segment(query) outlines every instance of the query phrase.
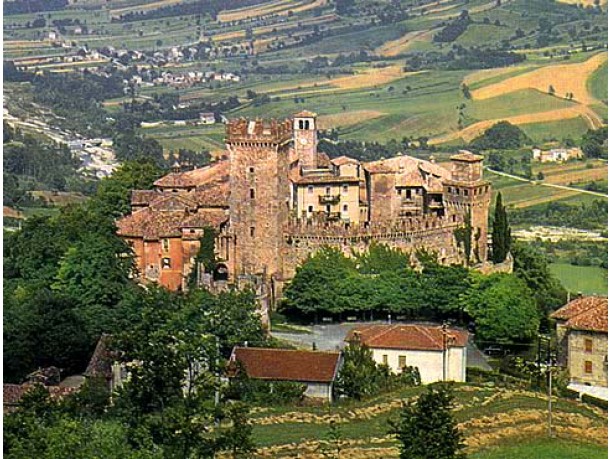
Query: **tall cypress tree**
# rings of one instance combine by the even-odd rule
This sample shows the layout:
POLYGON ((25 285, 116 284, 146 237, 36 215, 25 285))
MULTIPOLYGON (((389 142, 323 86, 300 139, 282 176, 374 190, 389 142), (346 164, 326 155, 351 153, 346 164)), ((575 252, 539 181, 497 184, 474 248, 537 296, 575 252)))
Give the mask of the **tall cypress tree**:
POLYGON ((492 261, 495 263, 499 263, 504 261, 510 250, 511 240, 511 231, 508 223, 506 211, 502 201, 502 197, 501 192, 497 194, 496 202, 493 225, 492 236, 493 249, 492 250, 492 261))

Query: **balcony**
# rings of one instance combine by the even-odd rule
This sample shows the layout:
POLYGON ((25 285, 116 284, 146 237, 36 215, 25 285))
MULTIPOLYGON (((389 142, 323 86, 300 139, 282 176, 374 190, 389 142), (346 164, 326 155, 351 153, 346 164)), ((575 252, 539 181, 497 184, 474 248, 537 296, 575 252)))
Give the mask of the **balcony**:
POLYGON ((335 205, 333 204, 338 204, 340 201, 340 196, 339 194, 337 195, 320 195, 319 198, 319 203, 324 205, 328 204, 335 205))
POLYGON ((336 221, 341 219, 341 213, 339 212, 327 212, 324 214, 326 219, 332 221, 336 221))

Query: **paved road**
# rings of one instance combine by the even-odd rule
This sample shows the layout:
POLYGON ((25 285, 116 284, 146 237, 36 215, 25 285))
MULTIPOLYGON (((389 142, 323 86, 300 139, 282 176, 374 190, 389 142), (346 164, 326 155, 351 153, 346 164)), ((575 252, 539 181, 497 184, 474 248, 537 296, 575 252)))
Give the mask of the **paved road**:
MULTIPOLYGON (((292 342, 299 347, 313 349, 313 343, 317 350, 338 350, 342 349, 344 339, 351 328, 357 325, 381 324, 386 322, 356 322, 322 325, 318 325, 305 327, 310 329, 311 333, 298 333, 272 332, 272 336, 292 342)), ((470 336, 467 355, 467 367, 476 367, 488 371, 492 370, 484 355, 473 343, 472 336, 470 336)))

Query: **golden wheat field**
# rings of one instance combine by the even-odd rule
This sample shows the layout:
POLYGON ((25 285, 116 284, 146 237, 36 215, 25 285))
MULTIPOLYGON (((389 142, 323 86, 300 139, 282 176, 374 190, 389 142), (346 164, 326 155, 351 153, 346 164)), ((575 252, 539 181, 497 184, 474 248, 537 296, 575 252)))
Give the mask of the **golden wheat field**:
POLYGON ((586 104, 597 103, 588 91, 587 84, 588 77, 603 64, 607 61, 607 53, 600 53, 583 62, 575 64, 555 65, 545 67, 507 79, 507 80, 480 88, 472 92, 472 97, 476 100, 486 99, 525 89, 535 89, 545 93, 549 93, 549 87, 553 86, 556 96, 563 97, 568 93, 573 93, 573 100, 586 104))
POLYGON ((293 0, 279 0, 255 7, 250 7, 233 10, 229 10, 218 15, 218 20, 222 22, 228 22, 272 14, 287 15, 289 11, 296 13, 319 7, 325 4, 325 0, 318 0, 303 2, 297 2, 293 0))
POLYGON ((463 80, 463 83, 469 86, 470 85, 492 78, 504 75, 510 73, 528 68, 528 66, 524 65, 522 66, 504 67, 478 70, 465 76, 463 80))
POLYGON ((582 117, 589 125, 593 129, 601 127, 603 124, 599 116, 591 109, 587 105, 577 105, 573 107, 557 110, 542 112, 524 114, 503 118, 486 120, 477 122, 459 131, 453 132, 431 139, 429 143, 434 145, 449 142, 460 138, 468 142, 479 136, 488 128, 501 121, 507 121, 516 125, 557 121, 582 117))
MULTIPOLYGON (((584 6, 591 6, 595 5, 595 0, 556 0, 561 3, 572 4, 580 4, 584 6)), ((600 0, 600 5, 605 5, 607 2, 607 0, 600 0)))
MULTIPOLYGON (((369 68, 358 74, 331 79, 329 83, 337 88, 346 89, 354 89, 386 84, 392 81, 402 78, 411 74, 411 73, 404 73, 402 65, 391 65, 383 68, 369 68)), ((413 72, 413 74, 418 72, 413 72)))
POLYGON ((162 7, 169 6, 177 4, 182 3, 183 0, 161 0, 149 3, 145 3, 134 6, 127 7, 114 9, 110 11, 110 16, 117 16, 131 12, 136 12, 147 11, 157 9, 162 7))
POLYGON ((409 50, 412 45, 417 42, 430 41, 437 29, 436 30, 426 31, 416 31, 410 32, 397 39, 386 42, 375 50, 376 54, 387 57, 394 57, 409 50))

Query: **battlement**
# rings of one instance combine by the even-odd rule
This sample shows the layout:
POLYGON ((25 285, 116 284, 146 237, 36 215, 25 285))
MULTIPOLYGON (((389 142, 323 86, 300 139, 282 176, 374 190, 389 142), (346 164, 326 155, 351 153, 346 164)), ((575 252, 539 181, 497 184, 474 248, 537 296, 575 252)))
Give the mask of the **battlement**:
POLYGON ((452 214, 443 216, 429 215, 414 217, 409 217, 388 222, 365 222, 358 224, 350 224, 322 219, 305 219, 293 218, 285 225, 284 232, 287 238, 295 237, 314 238, 327 237, 335 239, 356 238, 361 238, 365 237, 372 238, 400 237, 407 236, 456 227, 463 223, 463 216, 458 214, 452 214))
POLYGON ((226 143, 231 144, 240 144, 242 143, 250 145, 258 143, 273 144, 282 144, 292 139, 293 132, 291 120, 284 120, 280 121, 276 119, 265 120, 261 119, 250 120, 243 118, 228 121, 226 128, 226 143))

